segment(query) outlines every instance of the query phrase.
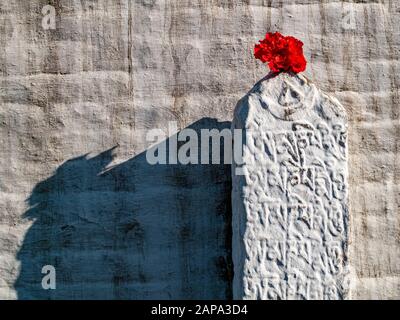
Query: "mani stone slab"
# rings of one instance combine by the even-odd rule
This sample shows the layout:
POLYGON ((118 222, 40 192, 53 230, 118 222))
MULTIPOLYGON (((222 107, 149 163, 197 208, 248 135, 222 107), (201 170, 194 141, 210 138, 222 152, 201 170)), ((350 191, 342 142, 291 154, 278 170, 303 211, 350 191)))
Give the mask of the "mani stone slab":
POLYGON ((348 299, 349 283, 348 266, 349 211, 348 204, 347 139, 347 123, 345 111, 338 101, 321 92, 303 76, 282 73, 278 75, 269 75, 256 84, 248 94, 240 100, 236 108, 232 129, 242 129, 242 161, 232 166, 233 188, 232 193, 233 215, 233 254, 234 272, 233 295, 235 299, 348 299))

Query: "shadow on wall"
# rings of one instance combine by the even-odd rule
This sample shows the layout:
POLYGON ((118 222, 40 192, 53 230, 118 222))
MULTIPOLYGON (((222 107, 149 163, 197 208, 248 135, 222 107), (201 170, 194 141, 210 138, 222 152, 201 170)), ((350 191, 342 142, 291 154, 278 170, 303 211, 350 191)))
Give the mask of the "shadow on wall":
MULTIPOLYGON (((113 158, 113 148, 91 158, 83 156, 69 160, 61 165, 50 178, 37 184, 28 200, 30 208, 24 216, 35 221, 27 233, 18 255, 21 266, 21 272, 15 284, 18 299, 232 299, 231 224, 231 188, 230 165, 149 165, 144 152, 125 162, 105 170, 113 158), (53 265, 56 270, 56 290, 43 290, 41 284, 43 275, 41 271, 44 265, 53 265)), ((229 122, 221 123, 214 119, 204 118, 188 127, 198 132, 202 129, 222 129, 231 127, 229 122)))

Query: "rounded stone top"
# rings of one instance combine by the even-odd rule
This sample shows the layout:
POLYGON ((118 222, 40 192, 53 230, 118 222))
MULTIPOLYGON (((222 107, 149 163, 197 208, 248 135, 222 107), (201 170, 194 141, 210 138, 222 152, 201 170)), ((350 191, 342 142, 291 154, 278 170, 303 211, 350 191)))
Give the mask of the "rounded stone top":
POLYGON ((317 91, 316 87, 307 80, 305 76, 287 73, 269 75, 256 84, 251 92, 259 95, 263 107, 267 110, 275 117, 282 120, 291 121, 300 120, 304 115, 314 104, 314 102, 317 91))

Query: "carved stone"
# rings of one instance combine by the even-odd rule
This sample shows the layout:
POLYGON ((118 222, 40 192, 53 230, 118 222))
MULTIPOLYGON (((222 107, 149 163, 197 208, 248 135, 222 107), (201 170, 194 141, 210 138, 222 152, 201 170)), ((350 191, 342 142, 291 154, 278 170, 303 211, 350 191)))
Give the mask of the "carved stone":
POLYGON ((232 194, 233 210, 233 252, 234 274, 233 294, 235 299, 343 299, 348 297, 348 252, 349 222, 347 168, 347 124, 345 111, 338 101, 321 92, 303 76, 283 73, 276 76, 271 75, 261 80, 237 105, 232 127, 243 130, 242 164, 237 163, 232 166, 233 188, 232 194))

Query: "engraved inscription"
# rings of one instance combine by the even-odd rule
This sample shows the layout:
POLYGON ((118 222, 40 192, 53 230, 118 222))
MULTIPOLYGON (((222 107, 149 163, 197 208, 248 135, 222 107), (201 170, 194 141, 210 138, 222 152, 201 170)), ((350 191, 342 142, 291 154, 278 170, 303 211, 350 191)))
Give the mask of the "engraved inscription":
POLYGON ((236 176, 233 168, 233 209, 234 243, 241 252, 234 255, 235 272, 234 287, 234 297, 248 299, 345 299, 348 295, 348 267, 347 248, 348 244, 347 161, 347 127, 344 113, 339 104, 325 96, 300 76, 280 75, 274 78, 265 80, 253 90, 253 100, 243 98, 239 109, 247 108, 247 112, 236 112, 233 127, 244 127, 246 139, 243 148, 243 176, 236 176), (294 91, 296 108, 290 119, 276 117, 278 105, 287 108, 287 101, 281 97, 288 94, 288 90, 294 91), (280 95, 276 91, 283 90, 280 95))

